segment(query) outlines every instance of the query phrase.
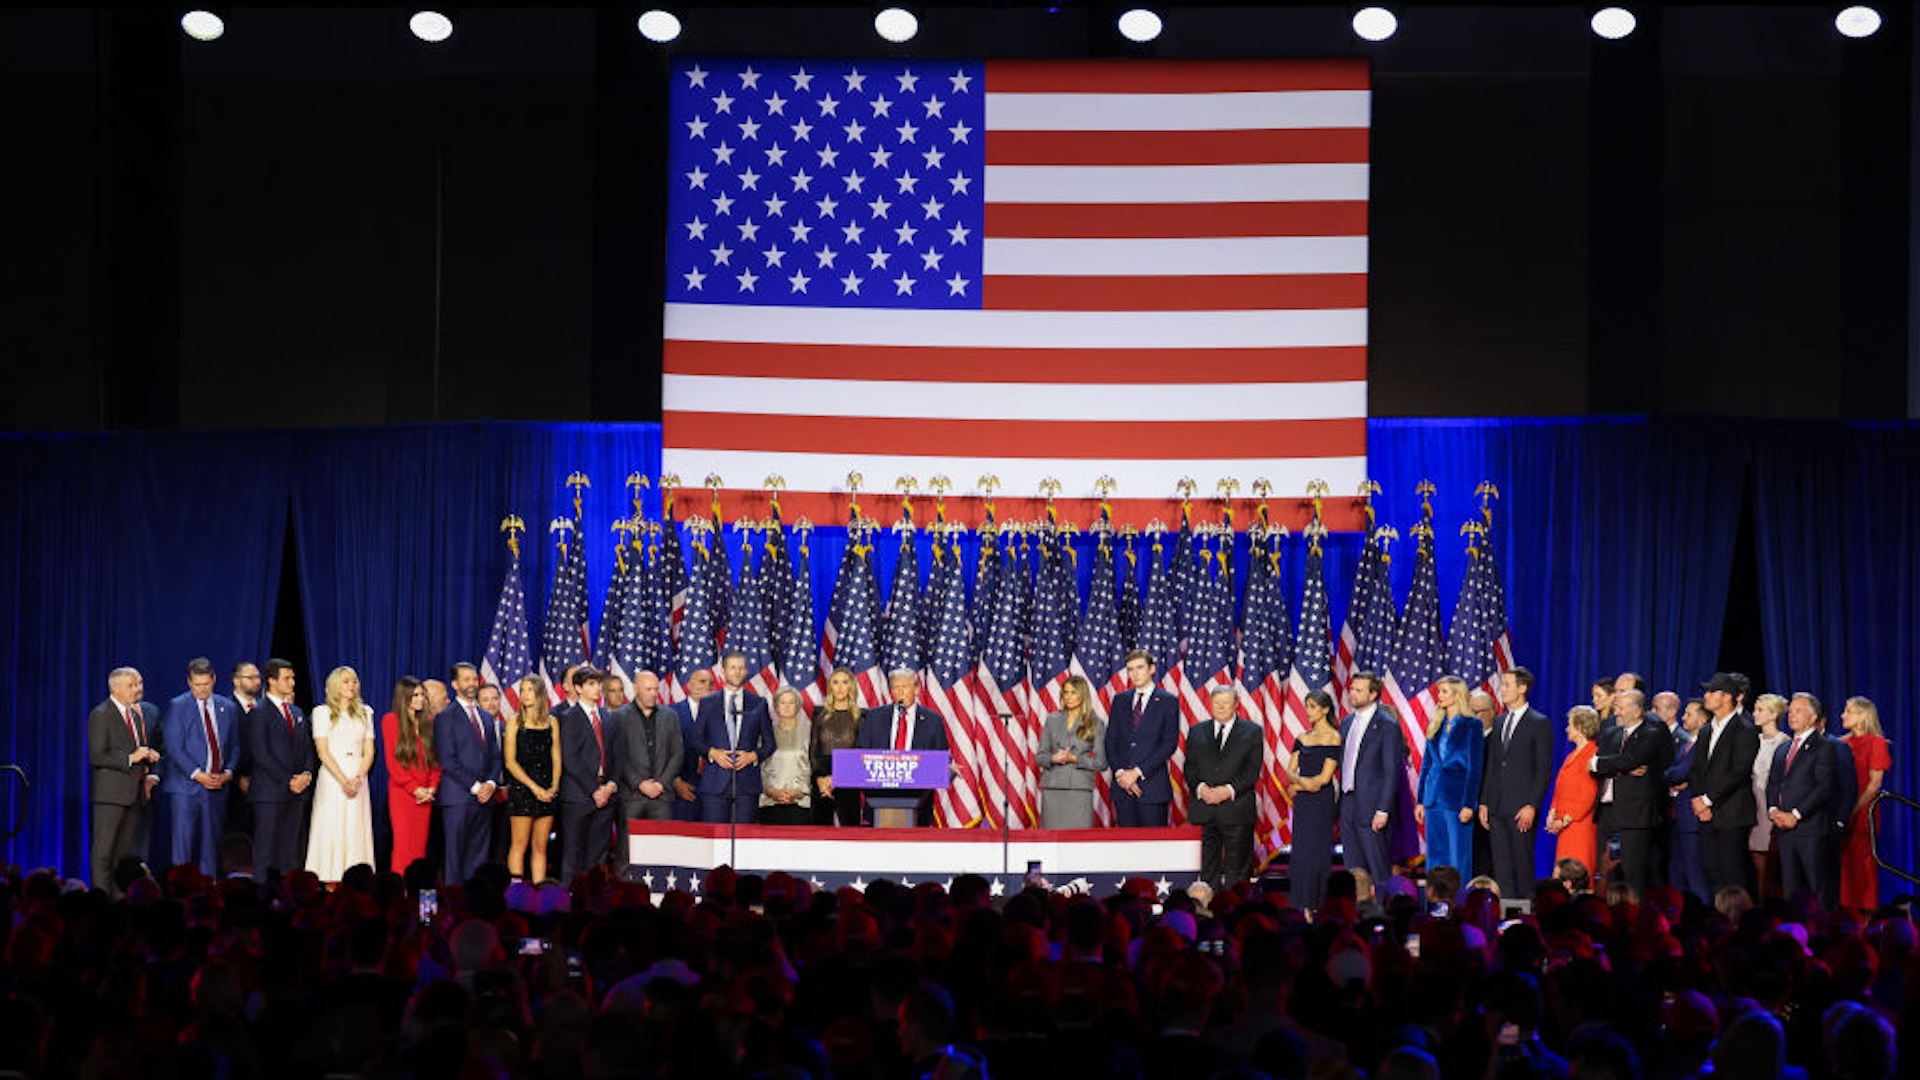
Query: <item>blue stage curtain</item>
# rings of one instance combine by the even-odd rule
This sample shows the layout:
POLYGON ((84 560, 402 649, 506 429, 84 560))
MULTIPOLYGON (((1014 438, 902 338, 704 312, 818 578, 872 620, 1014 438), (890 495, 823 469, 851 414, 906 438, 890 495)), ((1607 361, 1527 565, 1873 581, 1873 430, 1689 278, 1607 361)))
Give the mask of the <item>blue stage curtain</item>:
POLYGON ((0 438, 0 469, 8 494, 0 508, 11 544, 0 578, 0 597, 10 618, 0 621, 0 688, 7 725, 5 761, 25 768, 32 784, 25 805, 14 808, 25 830, 8 846, 7 859, 28 866, 55 865, 84 876, 89 839, 85 716, 106 694, 107 673, 126 664, 142 670, 147 698, 161 704, 185 690, 187 662, 202 654, 214 660, 224 693, 227 669, 237 657, 258 657, 270 637, 286 528, 287 441, 277 434, 194 435, 127 433, 109 436, 0 438))
MULTIPOLYGON (((401 675, 444 679, 454 661, 480 662, 487 643, 497 595, 511 558, 499 526, 508 513, 522 517, 528 530, 521 544, 523 580, 536 661, 555 551, 546 528, 551 518, 574 514, 565 477, 578 470, 594 485, 582 492, 582 520, 587 543, 588 585, 596 629, 612 567, 613 522, 632 513, 623 481, 635 471, 657 480, 660 462, 660 426, 472 423, 303 432, 295 441, 291 488, 297 564, 309 647, 300 698, 323 702, 325 677, 335 666, 353 666, 376 718, 390 709, 394 685, 401 675)), ((381 851, 390 842, 385 808, 386 776, 383 759, 373 773, 376 831, 381 851)), ((657 518, 658 493, 652 493, 648 516, 657 518)))
MULTIPOLYGON (((1836 728, 1846 697, 1861 694, 1875 701, 1894 754, 1885 788, 1913 797, 1920 774, 1912 739, 1914 709, 1920 702, 1920 503, 1920 426, 1777 425, 1756 447, 1757 551, 1769 682, 1782 692, 1811 691, 1827 705, 1836 728)), ((1905 808, 1887 807, 1882 814, 1881 852, 1894 864, 1913 868, 1920 823, 1905 808)), ((1883 874, 1883 897, 1913 889, 1883 874)))

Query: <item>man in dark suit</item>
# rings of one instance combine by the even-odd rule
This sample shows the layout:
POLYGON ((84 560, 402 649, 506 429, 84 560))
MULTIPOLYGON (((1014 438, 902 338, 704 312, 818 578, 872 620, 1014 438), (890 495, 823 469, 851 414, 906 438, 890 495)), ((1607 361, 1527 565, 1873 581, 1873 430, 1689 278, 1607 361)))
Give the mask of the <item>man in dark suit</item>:
POLYGON ((478 705, 479 672, 471 663, 455 663, 451 672, 452 701, 434 720, 434 749, 443 770, 435 801, 441 809, 445 841, 444 882, 464 883, 487 857, 493 829, 490 805, 500 782, 503 753, 494 732, 493 719, 484 715, 478 705))
POLYGON ((1232 687, 1224 686, 1213 689, 1208 702, 1213 723, 1189 732, 1183 777, 1191 790, 1188 818, 1201 827, 1201 877, 1218 892, 1246 879, 1252 870, 1252 846, 1257 798, 1257 784, 1263 760, 1264 743, 1256 725, 1237 722, 1238 696, 1232 687))
POLYGON ((699 785, 703 822, 753 824, 761 785, 761 766, 774 753, 775 743, 766 700, 744 688, 748 665, 744 654, 731 650, 722 659, 723 688, 702 699, 697 708, 693 733, 695 753, 707 760, 699 785))
POLYGON ((1791 900, 1805 893, 1823 901, 1832 891, 1825 848, 1833 842, 1832 818, 1834 814, 1836 756, 1829 740, 1820 730, 1821 703, 1812 694, 1795 693, 1788 708, 1789 740, 1775 749, 1767 786, 1767 812, 1776 837, 1784 895, 1791 900))
POLYGON ((603 673, 587 664, 573 671, 571 700, 555 712, 561 751, 560 806, 562 853, 561 865, 562 883, 571 883, 577 875, 607 861, 616 823, 622 822, 618 795, 623 739, 613 712, 602 701, 603 673))
POLYGON ((251 801, 246 797, 251 783, 251 763, 245 760, 244 749, 252 711, 257 704, 262 687, 262 679, 259 667, 251 661, 241 660, 233 666, 230 677, 232 689, 230 696, 236 707, 236 729, 243 751, 235 773, 234 785, 239 794, 229 796, 227 803, 228 813, 226 831, 251 837, 254 825, 251 801))
POLYGON ((1834 757, 1834 794, 1831 805, 1834 809, 1832 815, 1831 842, 1823 848, 1828 867, 1825 880, 1829 883, 1829 894, 1821 898, 1823 906, 1830 910, 1838 909, 1841 877, 1841 860, 1852 810, 1859 798, 1858 777, 1851 747, 1845 739, 1830 734, 1830 718, 1822 711, 1817 723, 1824 735, 1828 735, 1828 746, 1834 757))
MULTIPOLYGON (((892 672, 889 677, 889 689, 892 703, 867 710, 863 715, 857 745, 865 749, 889 749, 949 751, 950 745, 942 715, 920 701, 920 682, 915 672, 903 669, 892 672)), ((916 814, 916 823, 923 826, 932 824, 933 791, 922 792, 916 814)))
POLYGON ((228 791, 241 750, 237 727, 238 708, 231 700, 214 693, 215 675, 211 662, 203 657, 192 660, 188 667, 188 690, 171 701, 161 720, 166 744, 172 749, 164 766, 160 790, 170 815, 170 863, 198 865, 210 878, 217 875, 217 848, 225 822, 228 791))
POLYGON ((1761 740, 1750 716, 1736 707, 1744 691, 1741 679, 1722 671, 1703 684, 1703 701, 1710 715, 1709 725, 1696 737, 1706 743, 1694 751, 1690 782, 1692 793, 1690 808, 1700 823, 1699 844, 1710 890, 1716 895, 1722 889, 1738 885, 1754 897, 1753 865, 1747 851, 1747 838, 1758 817, 1753 788, 1753 770, 1761 740))
POLYGON ((1596 755, 1588 765, 1594 775, 1613 781, 1614 797, 1610 819, 1620 835, 1622 875, 1638 896, 1643 897, 1656 881, 1660 854, 1656 836, 1665 822, 1668 799, 1666 771, 1673 758, 1673 742, 1663 723, 1646 721, 1644 691, 1629 689, 1615 693, 1613 702, 1620 735, 1618 752, 1596 755))
POLYGON ((1345 866, 1365 868, 1376 882, 1385 882, 1393 876, 1388 830, 1405 778, 1406 748, 1399 718, 1392 710, 1379 702, 1382 680, 1376 672, 1363 671, 1356 673, 1348 690, 1349 714, 1341 719, 1342 753, 1338 810, 1345 866))
POLYGON ((633 699, 616 711, 616 724, 622 740, 620 788, 620 801, 624 818, 660 821, 670 820, 675 796, 670 782, 681 775, 686 751, 677 712, 659 705, 659 679, 652 673, 643 671, 633 678, 633 699))
POLYGON ((301 846, 306 833, 306 809, 318 763, 317 750, 305 712, 293 703, 297 675, 288 660, 269 659, 263 669, 266 694, 242 728, 243 756, 252 764, 248 796, 254 812, 254 861, 256 873, 264 877, 274 871, 284 874, 303 868, 301 846))
POLYGON ((1496 717, 1493 737, 1488 740, 1479 813, 1490 834, 1496 879, 1504 897, 1529 897, 1535 877, 1535 825, 1551 776, 1552 733, 1545 715, 1530 706, 1528 698, 1535 678, 1527 668, 1520 667, 1501 673, 1500 688, 1504 711, 1496 717))
POLYGON ((144 855, 145 832, 153 788, 160 780, 154 768, 161 762, 159 711, 143 702, 143 678, 135 668, 121 667, 109 675, 109 696, 89 712, 87 730, 92 816, 91 861, 92 885, 118 895, 112 872, 120 861, 130 855, 144 855))
POLYGON ((672 781, 673 792, 672 817, 675 821, 700 821, 699 783, 706 759, 693 751, 695 718, 699 702, 712 693, 714 684, 712 672, 703 668, 690 673, 684 681, 686 697, 670 705, 679 720, 683 751, 681 771, 672 781))
POLYGON ((1112 797, 1118 827, 1164 827, 1168 824, 1172 790, 1168 763, 1179 745, 1180 711, 1176 697, 1155 685, 1156 666, 1152 654, 1141 648, 1128 653, 1125 666, 1131 689, 1113 700, 1104 745, 1113 774, 1112 797))
POLYGON ((1699 855, 1699 823, 1692 811, 1690 779, 1693 753, 1701 747, 1697 735, 1706 728, 1708 717, 1703 703, 1697 697, 1687 702, 1675 739, 1674 761, 1665 772, 1670 800, 1670 839, 1668 859, 1668 883, 1704 902, 1710 902, 1710 891, 1699 855))

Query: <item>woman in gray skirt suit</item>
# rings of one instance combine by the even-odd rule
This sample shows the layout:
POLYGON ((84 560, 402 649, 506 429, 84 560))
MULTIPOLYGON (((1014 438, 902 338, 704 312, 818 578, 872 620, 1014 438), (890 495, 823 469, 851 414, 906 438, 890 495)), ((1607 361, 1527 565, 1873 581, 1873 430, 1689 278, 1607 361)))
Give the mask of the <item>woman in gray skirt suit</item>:
POLYGON ((1107 768, 1103 748, 1105 726, 1093 712, 1091 687, 1085 677, 1072 676, 1062 689, 1062 709, 1046 717, 1038 761, 1041 771, 1042 802, 1041 809, 1043 829, 1082 829, 1094 826, 1093 801, 1097 776, 1107 768))

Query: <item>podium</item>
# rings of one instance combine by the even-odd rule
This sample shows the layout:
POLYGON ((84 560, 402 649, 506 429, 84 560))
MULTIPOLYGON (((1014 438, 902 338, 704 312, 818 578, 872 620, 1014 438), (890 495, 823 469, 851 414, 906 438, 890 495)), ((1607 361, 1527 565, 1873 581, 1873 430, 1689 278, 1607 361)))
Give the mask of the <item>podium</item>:
POLYGON ((926 792, 947 789, 951 775, 950 755, 947 751, 907 750, 837 749, 833 753, 832 777, 835 790, 856 789, 864 791, 866 804, 872 809, 875 828, 913 828, 917 823, 917 811, 926 792))

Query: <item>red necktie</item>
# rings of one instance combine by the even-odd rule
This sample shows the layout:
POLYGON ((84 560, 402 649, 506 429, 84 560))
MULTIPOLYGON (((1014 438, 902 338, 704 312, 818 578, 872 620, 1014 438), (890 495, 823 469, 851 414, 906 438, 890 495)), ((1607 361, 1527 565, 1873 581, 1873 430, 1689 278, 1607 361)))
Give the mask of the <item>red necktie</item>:
POLYGON ((1797 753, 1804 739, 1796 738, 1791 744, 1785 763, 1784 772, 1790 772, 1797 753))
POLYGON ((144 746, 144 741, 139 730, 136 726, 133 706, 127 706, 124 712, 125 719, 129 729, 130 735, 134 740, 137 746, 144 746))
POLYGON ((485 730, 473 705, 462 703, 484 747, 486 743, 485 730))
POLYGON ((290 736, 296 734, 295 723, 291 715, 290 704, 283 701, 281 704, 281 710, 289 732, 290 736))
POLYGON ((210 760, 209 774, 217 776, 223 771, 221 752, 215 727, 211 718, 209 704, 205 699, 200 702, 206 740, 209 746, 210 760))
POLYGON ((599 749, 599 775, 604 777, 605 771, 605 748, 602 725, 596 707, 588 706, 588 712, 599 749))
POLYGON ((897 708, 897 719, 894 750, 908 750, 907 714, 906 708, 903 704, 897 708))

